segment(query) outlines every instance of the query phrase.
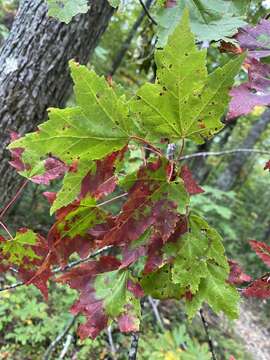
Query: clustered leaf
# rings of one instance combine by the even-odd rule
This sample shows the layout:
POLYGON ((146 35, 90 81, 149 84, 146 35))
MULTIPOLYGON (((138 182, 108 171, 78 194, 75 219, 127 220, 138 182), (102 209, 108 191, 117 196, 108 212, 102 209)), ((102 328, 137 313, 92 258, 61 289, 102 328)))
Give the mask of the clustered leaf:
MULTIPOLYGON (((38 243, 30 247, 39 258, 32 259, 28 265, 33 265, 33 269, 25 270, 25 260, 17 267, 29 284, 35 284, 47 297, 47 281, 52 277, 52 268, 59 265, 64 269, 72 253, 77 253, 82 259, 94 251, 108 245, 113 249, 114 256, 102 256, 97 260, 81 264, 65 272, 57 281, 68 284, 79 292, 79 297, 72 307, 71 312, 84 314, 87 320, 79 328, 80 337, 95 337, 113 320, 117 321, 121 331, 138 331, 140 319, 140 297, 147 295, 162 299, 172 298, 185 299, 189 318, 193 316, 205 301, 217 312, 222 311, 232 318, 237 316, 239 294, 228 281, 230 269, 219 234, 202 219, 190 211, 190 197, 203 192, 194 179, 188 167, 166 158, 162 151, 162 143, 192 141, 199 144, 211 137, 222 128, 221 117, 226 110, 229 100, 228 92, 244 58, 240 55, 209 75, 206 66, 206 51, 197 49, 194 36, 190 30, 188 13, 185 12, 181 23, 170 37, 165 48, 156 52, 157 78, 155 82, 143 85, 132 98, 127 97, 120 88, 100 77, 93 71, 74 62, 70 63, 76 99, 76 106, 64 109, 50 109, 48 121, 39 126, 38 131, 20 138, 13 134, 13 141, 9 147, 12 154, 12 165, 24 176, 33 181, 45 184, 64 176, 62 188, 57 193, 45 192, 51 206, 51 214, 55 213, 55 222, 51 228, 46 239, 36 235, 38 243), (132 146, 140 148, 144 144, 150 152, 150 156, 142 159, 140 168, 132 173, 126 173, 123 164, 129 157, 132 146), (110 204, 119 198, 118 208, 111 211, 110 204)), ((2 246, 8 247, 9 240, 1 239, 2 246)))

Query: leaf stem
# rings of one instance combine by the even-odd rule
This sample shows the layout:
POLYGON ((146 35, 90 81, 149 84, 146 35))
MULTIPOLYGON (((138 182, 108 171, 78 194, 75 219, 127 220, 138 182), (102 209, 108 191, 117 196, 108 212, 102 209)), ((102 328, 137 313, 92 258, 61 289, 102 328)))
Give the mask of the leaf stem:
POLYGON ((16 194, 14 196, 11 200, 4 208, 0 213, 0 219, 2 219, 8 210, 16 201, 22 192, 25 187, 28 183, 28 180, 26 180, 20 187, 16 194))
POLYGON ((131 139, 137 140, 145 144, 154 150, 155 150, 156 153, 161 157, 163 157, 163 155, 161 151, 156 147, 146 140, 142 138, 135 135, 131 136, 131 139))
POLYGON ((205 318, 203 311, 203 309, 200 309, 200 313, 201 319, 203 324, 207 339, 210 351, 212 355, 212 358, 213 360, 217 360, 214 349, 214 347, 209 331, 209 326, 207 320, 205 318))
POLYGON ((9 236, 11 240, 15 240, 14 239, 11 233, 5 224, 1 221, 0 220, 0 225, 5 231, 9 236))
POLYGON ((158 25, 157 23, 150 13, 148 9, 142 0, 139 0, 140 3, 144 10, 146 15, 154 25, 158 25))
POLYGON ((182 138, 182 142, 179 154, 177 160, 179 161, 182 157, 184 151, 185 145, 185 138, 182 138))

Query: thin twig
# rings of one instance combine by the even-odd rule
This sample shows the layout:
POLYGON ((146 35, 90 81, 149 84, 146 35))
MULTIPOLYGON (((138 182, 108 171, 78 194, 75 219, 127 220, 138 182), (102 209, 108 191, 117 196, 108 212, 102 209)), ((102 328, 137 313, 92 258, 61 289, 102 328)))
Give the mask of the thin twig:
POLYGON ((27 179, 20 187, 14 196, 11 200, 4 208, 0 213, 0 219, 2 219, 8 210, 16 201, 24 189, 26 185, 27 185, 29 181, 27 179))
POLYGON ((148 300, 153 310, 153 312, 157 321, 158 324, 163 331, 164 329, 164 325, 158 309, 158 300, 154 300, 151 296, 148 296, 148 300))
POLYGON ((142 143, 147 145, 149 147, 153 149, 158 153, 160 157, 163 157, 163 155, 161 151, 152 144, 145 139, 135 135, 134 135, 130 137, 132 139, 142 142, 142 143))
MULTIPOLYGON (((127 52, 138 29, 142 23, 146 15, 146 13, 144 9, 143 9, 139 15, 137 19, 133 25, 128 35, 117 54, 112 63, 112 68, 109 74, 112 77, 120 66, 127 52)), ((154 0, 147 0, 145 4, 145 8, 149 9, 153 1, 154 0)), ((136 81, 136 79, 133 80, 136 81)))
POLYGON ((0 292, 11 290, 21 286, 25 285, 25 282, 17 282, 19 283, 15 283, 11 285, 1 288, 0 287, 0 292))
POLYGON ((65 356, 71 343, 73 339, 73 335, 71 334, 67 334, 67 337, 62 350, 60 356, 59 355, 59 360, 65 359, 64 358, 65 356))
POLYGON ((252 153, 256 153, 261 154, 270 155, 270 152, 268 151, 256 149, 252 149, 240 148, 238 149, 227 150, 216 152, 200 152, 187 155, 183 156, 180 157, 179 160, 185 160, 197 157, 218 156, 227 155, 235 153, 243 152, 252 153))
POLYGON ((180 150, 178 157, 178 160, 181 159, 184 151, 185 145, 185 140, 183 137, 180 150))
MULTIPOLYGON (((69 263, 68 265, 63 268, 59 267, 55 268, 52 272, 55 274, 62 272, 64 272, 80 264, 87 262, 91 259, 96 257, 96 256, 100 255, 106 251, 112 248, 114 246, 106 246, 89 255, 85 258, 69 263)), ((0 292, 5 291, 11 290, 18 287, 25 285, 28 282, 19 282, 5 287, 4 288, 0 288, 0 292)), ((13 269, 12 269, 13 271, 15 270, 13 269)))
POLYGON ((112 334, 112 329, 111 324, 107 329, 108 338, 110 346, 112 358, 114 359, 115 358, 116 350, 113 339, 112 334))
POLYGON ((217 360, 215 353, 213 344, 209 331, 209 326, 207 321, 206 320, 202 309, 200 309, 200 313, 201 319, 203 324, 207 339, 210 351, 212 355, 212 359, 215 360, 217 360))
POLYGON ((78 315, 76 315, 72 317, 65 328, 56 338, 49 346, 46 351, 43 357, 43 360, 49 360, 51 357, 51 355, 55 349, 55 348, 68 333, 72 327, 75 323, 76 319, 77 319, 78 315))
POLYGON ((11 233, 5 224, 1 221, 0 220, 0 225, 5 231, 9 236, 11 240, 15 240, 14 239, 11 233))
POLYGON ((54 274, 67 271, 68 270, 80 264, 87 262, 93 258, 94 258, 108 250, 112 248, 114 246, 110 245, 112 246, 106 246, 100 249, 95 252, 90 254, 86 257, 82 259, 77 260, 70 263, 63 268, 59 267, 53 270, 53 272, 54 274))
POLYGON ((130 345, 128 360, 136 360, 137 356, 138 345, 139 341, 139 336, 140 336, 139 332, 133 332, 131 335, 131 347, 130 345))
POLYGON ((146 15, 154 25, 158 25, 154 18, 152 17, 148 9, 145 4, 142 0, 139 0, 140 3, 144 10, 146 15))

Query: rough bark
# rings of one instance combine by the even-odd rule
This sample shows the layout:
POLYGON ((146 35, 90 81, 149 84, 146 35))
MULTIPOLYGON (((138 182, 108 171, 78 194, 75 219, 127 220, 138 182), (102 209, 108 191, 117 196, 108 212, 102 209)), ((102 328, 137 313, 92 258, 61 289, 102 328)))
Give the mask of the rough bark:
POLYGON ((87 62, 101 35, 106 28, 113 11, 106 0, 92 0, 89 13, 77 16, 67 25, 47 16, 47 6, 44 0, 22 0, 9 36, 0 52, 0 208, 13 194, 19 178, 8 164, 8 154, 5 148, 9 140, 9 131, 14 130, 20 133, 28 132, 34 129, 40 122, 46 118, 46 108, 54 106, 63 106, 71 90, 71 81, 68 68, 68 60, 74 58, 79 62, 83 64, 87 62))
MULTIPOLYGON (((243 153, 236 153, 232 160, 228 164, 224 172, 220 176, 217 180, 215 185, 221 190, 227 191, 233 188, 234 185, 239 177, 244 166, 247 161, 251 155, 250 153, 246 153, 242 152, 243 153)), ((246 148, 250 149, 254 148, 256 144, 260 138, 262 134, 270 123, 270 109, 267 109, 260 118, 251 128, 247 136, 239 147, 240 148, 246 148)))

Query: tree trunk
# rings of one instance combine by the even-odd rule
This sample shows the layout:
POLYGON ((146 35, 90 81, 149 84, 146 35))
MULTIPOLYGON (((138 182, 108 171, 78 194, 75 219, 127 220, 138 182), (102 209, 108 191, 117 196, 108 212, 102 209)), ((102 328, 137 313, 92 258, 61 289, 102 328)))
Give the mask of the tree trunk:
MULTIPOLYGON (((227 165, 225 170, 220 176, 217 180, 215 186, 221 190, 228 191, 232 189, 237 179, 240 175, 243 168, 246 162, 252 154, 241 152, 235 154, 231 161, 227 165)), ((260 138, 262 134, 270 123, 270 109, 267 109, 256 123, 253 125, 244 141, 242 143, 238 148, 248 148, 250 149, 254 148, 256 144, 260 138)))
POLYGON ((77 16, 67 25, 47 16, 47 6, 45 0, 22 0, 11 30, 10 35, 0 51, 0 191, 0 208, 14 193, 14 188, 18 185, 20 178, 8 164, 9 155, 5 148, 9 141, 9 131, 13 130, 23 134, 34 129, 42 120, 46 119, 46 109, 53 106, 62 107, 70 94, 71 86, 71 80, 68 67, 68 60, 74 58, 84 65, 88 60, 102 34, 107 26, 113 11, 106 0, 92 0, 89 13, 77 16))

